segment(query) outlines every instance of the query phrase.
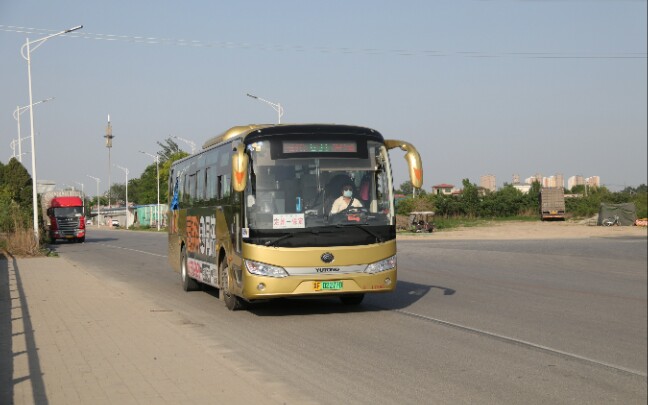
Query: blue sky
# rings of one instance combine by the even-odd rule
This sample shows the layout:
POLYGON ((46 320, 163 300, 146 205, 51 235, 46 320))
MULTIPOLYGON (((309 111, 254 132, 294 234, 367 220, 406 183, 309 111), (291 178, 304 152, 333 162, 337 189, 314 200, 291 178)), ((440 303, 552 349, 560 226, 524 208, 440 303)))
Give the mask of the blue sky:
MULTIPOLYGON (((32 53, 33 101, 56 97, 50 102, 35 106, 37 177, 71 185, 81 182, 92 196, 97 184, 87 176, 101 177, 101 192, 108 185, 108 154, 103 138, 108 113, 111 117, 114 137, 111 162, 129 168, 131 177, 138 177, 153 160, 137 151, 157 152, 157 142, 176 135, 201 144, 208 138, 239 124, 276 122, 276 113, 266 104, 246 97, 247 92, 281 104, 286 110, 281 122, 320 122, 364 125, 380 131, 385 137, 409 141, 419 149, 423 159, 425 190, 440 182, 460 185, 464 177, 477 184, 481 175, 495 174, 499 187, 518 173, 522 179, 536 174, 598 176, 611 190, 647 183, 647 1, 325 1, 124 1, 96 2, 90 1, 0 0, 0 161, 6 163, 11 155, 10 141, 18 136, 13 113, 17 106, 29 105, 26 62, 19 53, 27 37, 33 40, 80 24, 85 27, 76 33, 51 39, 32 53)), ((396 186, 408 179, 402 152, 391 153, 396 186)), ((22 137, 29 137, 29 112, 22 114, 22 137)), ((124 183, 124 173, 113 167, 111 181, 124 183)), ((31 155, 25 155, 22 162, 31 171, 31 155)), ((30 140, 24 140, 23 151, 29 151, 30 140)))

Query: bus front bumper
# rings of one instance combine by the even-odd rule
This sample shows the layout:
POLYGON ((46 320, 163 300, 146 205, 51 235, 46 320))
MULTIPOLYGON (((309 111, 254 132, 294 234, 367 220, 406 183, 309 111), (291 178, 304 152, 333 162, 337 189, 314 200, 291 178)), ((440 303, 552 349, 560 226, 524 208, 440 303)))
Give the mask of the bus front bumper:
POLYGON ((397 280, 397 273, 396 268, 373 274, 362 273, 358 274, 334 274, 291 276, 280 278, 260 276, 247 274, 242 289, 242 297, 248 300, 267 299, 285 297, 316 296, 367 293, 390 292, 395 289, 397 280))

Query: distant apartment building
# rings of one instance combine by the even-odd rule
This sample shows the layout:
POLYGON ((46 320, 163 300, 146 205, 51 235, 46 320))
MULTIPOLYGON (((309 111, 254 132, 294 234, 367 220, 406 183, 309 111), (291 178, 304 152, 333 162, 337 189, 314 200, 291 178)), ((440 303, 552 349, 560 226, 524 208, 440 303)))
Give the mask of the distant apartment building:
POLYGON ((584 185, 585 183, 585 178, 581 175, 575 175, 577 176, 572 176, 568 178, 567 183, 567 189, 571 191, 573 187, 580 185, 584 185))
POLYGON ((520 184, 520 178, 519 174, 513 174, 512 179, 512 183, 513 185, 520 184))
POLYGON ((592 176, 585 179, 585 184, 586 184, 591 187, 600 187, 600 177, 598 176, 592 176))
POLYGON ((556 174, 555 176, 543 177, 541 183, 543 187, 552 188, 564 188, 564 178, 562 174, 556 174))
POLYGON ((541 184, 543 184, 543 176, 539 173, 537 173, 533 176, 529 177, 525 179, 524 183, 527 184, 531 184, 535 182, 537 182, 541 184))
POLYGON ((543 177, 542 180, 541 185, 542 183, 542 187, 549 188, 555 188, 556 186, 556 180, 554 176, 550 176, 548 177, 543 177))
POLYGON ((486 174, 488 175, 482 175, 480 178, 480 187, 481 187, 492 192, 495 192, 497 188, 496 185, 496 178, 495 176, 491 174, 486 174))
POLYGON ((527 195, 531 187, 531 184, 527 183, 523 184, 519 183, 511 185, 516 189, 519 190, 523 193, 527 195))

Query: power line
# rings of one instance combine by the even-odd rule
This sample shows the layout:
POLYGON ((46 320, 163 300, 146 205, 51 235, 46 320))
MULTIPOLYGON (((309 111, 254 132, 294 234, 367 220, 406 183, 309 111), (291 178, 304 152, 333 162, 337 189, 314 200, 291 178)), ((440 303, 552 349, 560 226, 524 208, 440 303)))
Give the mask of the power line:
MULTIPOLYGON (((127 42, 145 45, 153 45, 206 48, 256 50, 274 52, 312 52, 334 54, 369 55, 386 55, 407 57, 411 56, 426 57, 453 57, 476 58, 512 58, 535 59, 646 59, 648 56, 647 52, 627 52, 611 53, 589 52, 531 52, 523 51, 501 52, 477 51, 452 51, 397 49, 363 48, 334 47, 330 46, 311 46, 280 44, 260 44, 244 42, 194 40, 111 34, 106 34, 83 32, 76 32, 64 35, 71 37, 94 40, 127 42)), ((47 29, 0 25, 0 31, 29 34, 49 34, 55 31, 47 29)))

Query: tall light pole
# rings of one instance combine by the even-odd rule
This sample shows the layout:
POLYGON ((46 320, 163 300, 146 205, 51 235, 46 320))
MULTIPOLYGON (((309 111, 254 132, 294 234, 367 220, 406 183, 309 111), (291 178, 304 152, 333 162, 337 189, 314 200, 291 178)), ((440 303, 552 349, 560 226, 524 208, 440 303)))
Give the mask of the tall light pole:
MULTIPOLYGON (((10 146, 12 150, 12 155, 9 159, 17 157, 16 152, 16 140, 14 139, 12 139, 11 143, 10 141, 10 146)), ((19 161, 21 161, 20 158, 19 161)), ((22 153, 21 154, 22 156, 22 153)))
POLYGON ((82 189, 81 192, 82 190, 83 207, 83 212, 85 215, 85 200, 84 185, 83 183, 77 182, 76 181, 73 183, 80 185, 82 189))
POLYGON ((110 120, 110 115, 108 114, 108 120, 106 129, 106 133, 103 138, 106 138, 106 146, 108 149, 108 207, 111 208, 111 156, 112 140, 114 137, 112 134, 112 128, 110 120))
POLYGON ((37 204, 37 187, 36 164, 35 138, 34 133, 34 124, 33 107, 34 105, 32 93, 31 66, 31 52, 39 47, 47 40, 56 36, 62 35, 82 28, 84 26, 81 25, 32 41, 27 38, 25 43, 21 48, 21 56, 27 61, 28 71, 29 103, 31 135, 31 144, 32 154, 31 158, 32 174, 33 219, 34 235, 35 235, 36 243, 39 244, 38 213, 37 204), (35 44, 32 50, 31 48, 31 44, 35 44))
POLYGON ((194 154, 196 145, 193 141, 182 138, 178 136, 172 136, 172 138, 174 138, 184 142, 188 144, 191 148, 191 153, 194 154))
POLYGON ((278 123, 281 124, 281 117, 283 116, 284 110, 280 103, 274 103, 251 94, 247 93, 246 95, 249 97, 253 98, 266 103, 270 105, 278 114, 278 123))
POLYGON ((96 197, 97 199, 97 227, 99 227, 100 217, 100 210, 99 191, 99 185, 100 179, 96 177, 88 175, 87 176, 95 180, 96 181, 97 189, 96 197))
POLYGON ((116 167, 124 171, 125 175, 126 187, 125 193, 126 193, 125 199, 126 213, 126 229, 128 229, 129 223, 129 212, 128 207, 129 209, 128 200, 128 178, 129 170, 126 168, 115 164, 116 167))
MULTIPOLYGON (((17 106, 16 110, 14 110, 13 117, 17 121, 18 143, 18 158, 19 162, 22 162, 22 157, 21 159, 22 153, 21 146, 22 140, 27 138, 22 138, 21 134, 20 115, 27 110, 31 106, 22 106, 24 107, 17 106)), ((54 99, 54 96, 46 99, 39 101, 32 105, 37 105, 54 99)))
POLYGON ((151 157, 155 160, 156 164, 157 180, 157 207, 156 211, 157 221, 156 219, 157 224, 157 228, 158 232, 160 229, 160 205, 159 198, 160 194, 159 183, 159 154, 153 155, 149 153, 142 151, 138 151, 151 157))

